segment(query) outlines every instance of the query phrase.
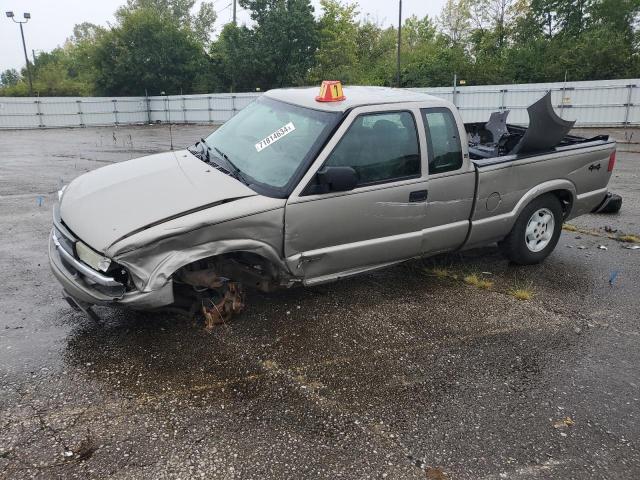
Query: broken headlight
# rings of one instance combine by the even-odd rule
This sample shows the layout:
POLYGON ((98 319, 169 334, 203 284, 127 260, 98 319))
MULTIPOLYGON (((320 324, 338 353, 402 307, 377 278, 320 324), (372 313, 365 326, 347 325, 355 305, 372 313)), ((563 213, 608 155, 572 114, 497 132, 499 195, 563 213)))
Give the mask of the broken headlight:
POLYGON ((76 254, 80 260, 95 270, 99 271, 106 272, 111 264, 111 260, 95 251, 85 244, 79 241, 75 245, 76 254))

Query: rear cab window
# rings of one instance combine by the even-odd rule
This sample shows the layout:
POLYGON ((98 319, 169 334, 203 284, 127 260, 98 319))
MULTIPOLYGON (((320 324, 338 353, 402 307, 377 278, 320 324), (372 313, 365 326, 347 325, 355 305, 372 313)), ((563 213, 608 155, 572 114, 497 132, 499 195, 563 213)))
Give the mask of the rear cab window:
POLYGON ((450 110, 446 108, 428 108, 421 109, 427 142, 429 157, 429 174, 431 175, 459 170, 463 164, 463 156, 458 126, 455 118, 450 110))
POLYGON ((336 147, 328 157, 325 166, 343 166, 352 167, 357 173, 359 180, 357 186, 362 186, 395 181, 410 178, 419 177, 421 173, 420 160, 420 152, 416 124, 413 114, 407 111, 360 114, 355 119, 336 147))

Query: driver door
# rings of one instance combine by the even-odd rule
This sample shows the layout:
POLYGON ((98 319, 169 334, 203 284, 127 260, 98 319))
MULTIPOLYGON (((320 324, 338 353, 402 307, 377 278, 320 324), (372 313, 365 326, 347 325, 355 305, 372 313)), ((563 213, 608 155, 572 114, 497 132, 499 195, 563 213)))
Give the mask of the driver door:
POLYGON ((424 129, 418 128, 420 113, 412 104, 387 106, 360 107, 353 110, 326 146, 290 197, 286 205, 284 250, 288 265, 295 274, 303 277, 306 284, 318 283, 399 261, 419 255, 427 198, 426 157, 421 153, 427 150, 424 129), (352 167, 358 175, 358 184, 351 190, 316 194, 313 188, 317 172, 326 166, 352 167))

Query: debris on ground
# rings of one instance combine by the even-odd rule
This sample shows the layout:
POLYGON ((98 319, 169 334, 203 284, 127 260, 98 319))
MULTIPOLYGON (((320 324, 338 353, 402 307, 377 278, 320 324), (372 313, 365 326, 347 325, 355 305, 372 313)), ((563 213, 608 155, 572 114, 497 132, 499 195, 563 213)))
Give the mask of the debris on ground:
POLYGON ((205 329, 212 330, 214 325, 228 322, 232 316, 241 313, 244 309, 244 295, 240 284, 233 282, 228 282, 226 290, 221 300, 217 304, 210 299, 210 306, 202 305, 202 312, 205 319, 205 329))
POLYGON ((575 423, 572 419, 572 418, 568 416, 558 421, 557 421, 553 424, 553 428, 558 429, 564 429, 571 426, 575 425, 575 423))
POLYGON ((640 245, 631 245, 629 246, 624 246, 623 248, 631 250, 636 250, 640 249, 640 245))
POLYGON ((609 283, 612 287, 613 286, 617 278, 619 272, 617 271, 613 271, 610 276, 609 283))
POLYGON ((636 235, 630 234, 626 234, 628 235, 623 235, 619 237, 618 238, 619 241, 629 243, 640 243, 640 237, 636 235))
POLYGON ((446 474, 440 469, 435 467, 427 467, 425 471, 426 477, 429 480, 447 480, 448 478, 446 474))
POLYGON ((602 250, 606 250, 605 251, 609 249, 607 247, 603 245, 599 245, 598 248, 598 249, 602 250))

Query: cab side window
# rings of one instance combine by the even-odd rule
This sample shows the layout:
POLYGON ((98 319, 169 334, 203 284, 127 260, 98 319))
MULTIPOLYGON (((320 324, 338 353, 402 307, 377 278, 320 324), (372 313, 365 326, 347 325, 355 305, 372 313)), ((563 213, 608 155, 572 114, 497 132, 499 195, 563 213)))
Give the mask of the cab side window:
POLYGON ((416 126, 413 115, 409 112, 392 112, 386 113, 365 114, 357 117, 326 161, 325 166, 345 166, 352 167, 359 177, 358 186, 376 183, 387 182, 411 177, 420 176, 420 154, 416 126))
POLYGON ((425 126, 427 142, 429 151, 429 174, 435 174, 453 171, 460 169, 463 163, 463 157, 459 133, 456 121, 451 111, 445 108, 421 109, 425 126))

